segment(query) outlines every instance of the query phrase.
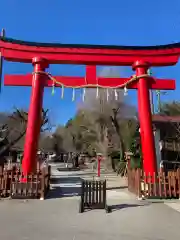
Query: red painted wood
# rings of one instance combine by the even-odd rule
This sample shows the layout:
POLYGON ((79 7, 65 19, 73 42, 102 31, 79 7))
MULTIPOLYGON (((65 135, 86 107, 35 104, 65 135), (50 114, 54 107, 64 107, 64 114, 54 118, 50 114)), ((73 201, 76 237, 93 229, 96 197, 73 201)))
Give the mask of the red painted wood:
MULTIPOLYGON (((136 71, 137 76, 146 73, 149 66, 169 66, 177 63, 180 55, 180 44, 168 46, 163 49, 156 49, 152 47, 149 49, 141 47, 135 49, 113 46, 94 46, 72 45, 46 46, 39 45, 38 47, 33 43, 18 43, 8 42, 4 39, 0 39, 0 51, 5 60, 19 62, 32 63, 32 59, 35 59, 35 71, 44 71, 46 67, 42 63, 46 60, 48 64, 78 64, 91 65, 86 68, 86 78, 82 77, 55 77, 57 81, 59 81, 66 85, 73 87, 83 87, 83 85, 92 84, 98 84, 107 87, 115 87, 128 81, 128 78, 97 78, 95 65, 111 65, 130 66, 135 62, 134 68, 136 71)), ((32 94, 28 119, 23 165, 23 172, 27 174, 34 169, 32 164, 36 162, 35 157, 37 149, 38 140, 40 129, 40 115, 42 106, 43 94, 43 90, 44 86, 52 86, 52 82, 44 75, 34 75, 32 83, 32 75, 6 75, 4 80, 5 86, 32 86, 32 94)), ((144 167, 144 172, 148 174, 156 171, 156 161, 154 141, 151 119, 151 114, 149 96, 149 89, 170 90, 175 90, 175 81, 170 79, 156 79, 150 78, 148 79, 142 78, 135 82, 131 83, 127 88, 138 89, 138 103, 141 133, 144 167)))
MULTIPOLYGON (((36 155, 38 147, 38 141, 40 132, 42 117, 42 110, 43 98, 44 86, 43 81, 44 83, 44 75, 37 74, 33 76, 33 81, 32 88, 30 105, 28 113, 28 120, 26 133, 24 149, 24 155, 22 163, 22 168, 23 172, 26 176, 31 173, 36 171, 37 163, 37 157, 36 155)), ((44 71, 48 67, 46 63, 40 58, 35 58, 33 59, 34 71, 44 71)), ((26 179, 21 180, 26 182, 26 179)))
POLYGON ((9 61, 16 62, 18 62, 31 63, 34 56, 41 57, 43 57, 48 60, 49 64, 69 64, 92 65, 90 64, 98 65, 121 66, 130 66, 138 59, 142 59, 145 61, 149 62, 151 66, 168 66, 175 65, 178 61, 179 55, 165 56, 164 55, 160 56, 148 56, 144 55, 140 56, 132 55, 121 55, 119 52, 119 55, 115 55, 95 54, 87 54, 69 53, 71 54, 65 53, 48 53, 30 52, 26 52, 19 50, 19 51, 11 49, 5 49, 2 53, 4 58, 9 61))
MULTIPOLYGON (((7 86, 32 86, 32 76, 31 74, 23 75, 12 75, 6 74, 4 77, 4 85, 7 86)), ((91 78, 91 75, 87 75, 87 83, 90 84, 97 84, 97 82, 101 85, 105 87, 114 87, 118 85, 122 84, 128 81, 130 79, 128 78, 91 78)), ((149 86, 150 89, 165 90, 175 90, 176 87, 175 80, 169 79, 154 79, 150 78, 148 82, 149 86)), ((78 77, 54 76, 54 77, 57 81, 61 82, 66 85, 74 87, 78 86, 82 86, 86 84, 86 81, 84 77, 78 77)), ((46 80, 44 77, 45 85, 47 87, 52 87, 52 81, 47 78, 46 76, 46 80)), ((129 84, 128 87, 130 89, 137 89, 137 82, 136 82, 129 84)), ((60 87, 60 85, 55 84, 56 87, 60 87)))
POLYGON ((28 42, 28 46, 25 41, 24 44, 19 44, 0 40, 0 48, 9 49, 19 50, 24 51, 38 52, 55 53, 76 53, 87 54, 85 53, 92 54, 110 54, 116 55, 120 54, 127 55, 167 55, 180 54, 180 49, 179 44, 172 44, 162 45, 163 49, 159 49, 155 48, 158 46, 150 46, 151 49, 146 49, 150 47, 146 46, 136 46, 136 49, 132 49, 135 47, 133 46, 114 46, 96 45, 74 44, 59 44, 59 47, 44 47, 43 44, 45 43, 39 43, 38 42, 39 46, 35 45, 36 44, 32 42, 28 42))
POLYGON ((86 68, 86 76, 83 81, 85 81, 85 84, 95 84, 94 80, 98 79, 97 78, 96 70, 96 66, 92 65, 87 65, 86 68))
MULTIPOLYGON (((156 156, 154 138, 152 126, 152 123, 151 110, 149 92, 148 83, 146 78, 140 78, 138 82, 138 111, 140 123, 141 144, 142 148, 143 160, 143 166, 145 174, 148 175, 153 176, 153 173, 157 171, 156 164, 156 156)), ((133 69, 136 70, 136 75, 139 76, 146 74, 149 66, 148 64, 142 61, 138 61, 134 64, 133 69)))
POLYGON ((53 64, 57 63, 61 64, 63 63, 92 65, 90 64, 103 65, 115 65, 132 66, 133 62, 139 59, 149 62, 151 66, 167 66, 176 64, 178 60, 180 53, 180 48, 176 48, 156 49, 133 49, 120 49, 114 45, 114 49, 106 48, 103 46, 99 46, 99 48, 91 46, 89 48, 78 45, 72 45, 75 47, 64 47, 63 43, 60 47, 50 47, 34 46, 30 46, 14 43, 12 43, 0 40, 0 50, 5 59, 10 61, 19 62, 26 62, 31 63, 33 56, 42 57, 48 60, 49 64, 53 64))

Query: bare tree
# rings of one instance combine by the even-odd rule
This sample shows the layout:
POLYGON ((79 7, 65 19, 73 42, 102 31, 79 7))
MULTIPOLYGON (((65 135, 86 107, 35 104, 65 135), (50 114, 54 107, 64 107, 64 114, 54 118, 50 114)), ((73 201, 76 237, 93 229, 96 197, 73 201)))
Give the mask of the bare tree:
MULTIPOLYGON (((1 138, 0 145, 0 156, 1 156, 6 152, 13 146, 19 142, 21 140, 22 140, 26 132, 26 128, 28 117, 28 113, 23 110, 15 109, 15 110, 12 114, 8 115, 6 113, 6 120, 4 119, 5 120, 1 122, 0 134, 1 138)), ((42 132, 47 130, 51 127, 48 124, 48 110, 44 110, 43 108, 42 113, 42 117, 41 130, 42 132)), ((24 142, 20 143, 23 144, 23 143, 24 142)))

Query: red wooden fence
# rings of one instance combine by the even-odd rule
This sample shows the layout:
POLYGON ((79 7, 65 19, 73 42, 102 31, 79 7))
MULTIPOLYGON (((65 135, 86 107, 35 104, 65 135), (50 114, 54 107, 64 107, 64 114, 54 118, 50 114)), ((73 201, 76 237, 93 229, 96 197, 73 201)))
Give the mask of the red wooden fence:
POLYGON ((173 171, 167 172, 168 173, 162 172, 154 173, 153 176, 149 175, 145 175, 141 169, 137 169, 135 170, 128 170, 128 187, 129 191, 135 194, 139 197, 146 197, 167 198, 180 198, 180 169, 175 170, 177 171, 173 171))
POLYGON ((22 184, 21 180, 24 176, 21 170, 15 166, 12 168, 4 168, 0 167, 0 197, 4 197, 25 198, 44 198, 47 193, 49 189, 50 183, 50 173, 51 169, 50 166, 46 166, 41 169, 37 170, 37 172, 26 176, 27 180, 27 182, 22 184))

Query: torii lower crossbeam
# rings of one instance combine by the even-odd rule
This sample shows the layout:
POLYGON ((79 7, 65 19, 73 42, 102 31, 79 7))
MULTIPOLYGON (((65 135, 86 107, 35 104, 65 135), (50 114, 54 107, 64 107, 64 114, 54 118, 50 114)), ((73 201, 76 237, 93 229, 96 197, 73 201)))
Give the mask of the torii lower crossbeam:
MULTIPOLYGON (((71 87, 75 87, 79 86, 80 87, 86 85, 94 85, 98 84, 104 87, 115 87, 119 85, 123 84, 129 81, 129 78, 106 78, 101 77, 90 79, 83 77, 79 77, 59 76, 54 76, 55 79, 65 85, 71 87)), ((29 74, 25 75, 5 75, 4 81, 4 85, 7 86, 23 86, 32 87, 32 74, 29 74)), ((169 79, 157 79, 149 77, 148 85, 149 89, 160 90, 174 90, 175 88, 175 80, 169 79)), ((44 79, 44 87, 52 87, 53 83, 48 77, 49 76, 45 76, 44 79)), ((129 84, 128 84, 127 88, 130 89, 138 89, 138 82, 133 82, 129 84)), ((55 87, 60 87, 62 86, 56 83, 55 82, 55 87)), ((88 86, 91 87, 93 86, 88 86)))

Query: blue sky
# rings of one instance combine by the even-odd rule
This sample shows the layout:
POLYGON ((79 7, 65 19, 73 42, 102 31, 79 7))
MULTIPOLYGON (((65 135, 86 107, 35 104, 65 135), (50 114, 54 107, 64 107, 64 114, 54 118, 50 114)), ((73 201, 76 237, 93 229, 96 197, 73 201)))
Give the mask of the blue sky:
MULTIPOLYGON (((82 0, 0 0, 1 15, 0 28, 5 28, 7 37, 24 40, 44 42, 76 43, 93 44, 137 45, 151 45, 172 43, 180 41, 180 0, 153 0, 149 1, 139 0, 134 1, 130 0, 123 1, 119 0, 89 0, 91 1, 82 0)), ((66 90, 64 100, 60 100, 60 89, 56 89, 55 95, 51 97, 51 89, 45 89, 44 107, 50 109, 51 118, 55 124, 64 123, 75 113, 77 102, 71 103, 71 90, 66 90)), ((30 88, 10 87, 3 87, 0 97, 0 111, 11 111, 14 106, 28 109, 30 97, 30 88)), ((171 78, 175 78, 177 82, 177 90, 174 92, 169 92, 163 97, 163 101, 172 100, 179 100, 178 92, 180 88, 180 64, 173 67, 153 69, 153 74, 158 77, 171 78)), ((84 75, 84 70, 83 66, 78 66, 58 65, 50 67, 49 71, 53 74, 68 75, 84 75)), ((4 69, 3 73, 27 73, 32 71, 32 66, 27 64, 8 63, 4 63, 4 69)), ((132 73, 127 67, 120 70, 120 76, 127 76, 132 73)), ((136 92, 131 90, 129 98, 132 102, 136 102, 136 92)))

